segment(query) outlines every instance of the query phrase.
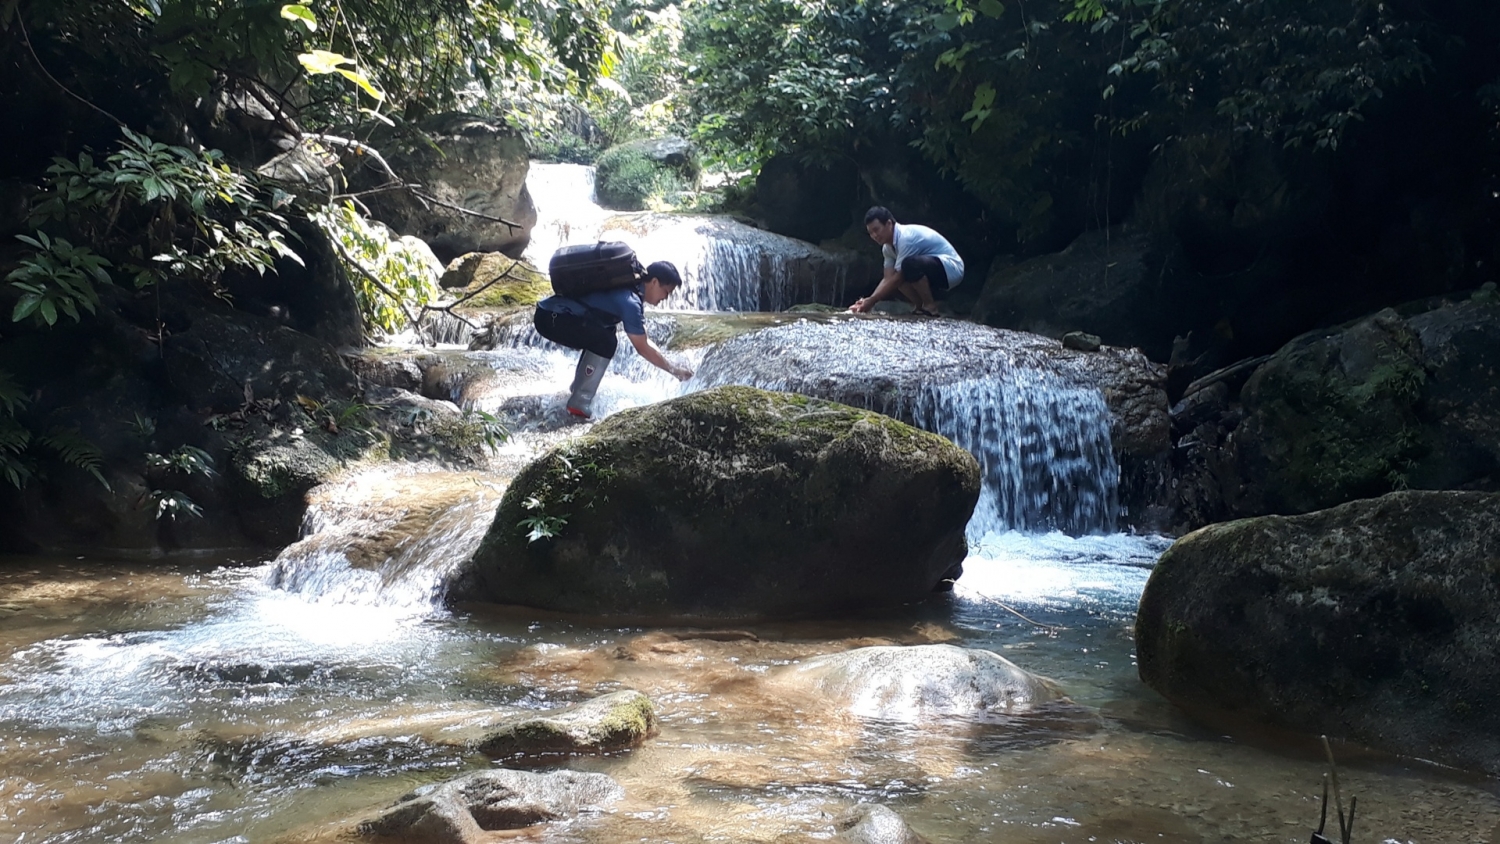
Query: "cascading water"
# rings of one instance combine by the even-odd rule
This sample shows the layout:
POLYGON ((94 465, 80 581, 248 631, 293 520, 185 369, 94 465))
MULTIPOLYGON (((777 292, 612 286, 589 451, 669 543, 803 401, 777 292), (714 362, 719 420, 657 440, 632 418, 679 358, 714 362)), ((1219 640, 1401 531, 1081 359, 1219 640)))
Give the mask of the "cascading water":
POLYGON ((316 489, 303 520, 302 539, 282 551, 267 571, 268 585, 314 601, 404 608, 421 613, 440 608, 457 567, 471 555, 489 529, 504 486, 478 475, 454 475, 450 473, 403 473, 377 467, 316 489))
POLYGON ((967 532, 972 543, 1007 530, 1035 532, 1058 531, 1072 535, 1112 533, 1117 527, 1119 470, 1111 444, 1111 415, 1099 390, 1070 383, 1059 376, 1021 364, 1015 356, 971 346, 978 332, 954 325, 901 325, 863 320, 832 325, 802 321, 731 340, 708 354, 692 388, 737 384, 815 395, 891 415, 948 438, 972 453, 980 464, 983 490, 967 532))
POLYGON ((1117 525, 1119 471, 1110 443, 1110 413, 1098 391, 1075 388, 1035 372, 1017 371, 1006 377, 924 386, 903 414, 921 428, 941 434, 972 453, 979 462, 982 480, 981 494, 967 531, 972 541, 1009 530, 1036 532, 1058 531, 1073 535, 1112 533, 1117 525))
MULTIPOLYGON (((666 310, 733 311, 779 311, 799 303, 819 302, 839 305, 844 299, 851 258, 822 251, 813 246, 757 229, 726 217, 648 213, 616 213, 600 207, 594 200, 594 169, 583 165, 531 162, 526 184, 539 213, 524 257, 535 266, 545 269, 558 246, 617 239, 630 243, 644 263, 665 259, 677 266, 684 282, 682 289, 661 306, 666 310)), ((456 329, 445 337, 460 336, 463 331, 456 329)))
POLYGON ((597 241, 610 213, 595 202, 594 168, 583 165, 532 161, 528 170, 526 185, 537 211, 537 219, 523 257, 533 265, 545 270, 554 251, 564 245, 597 241))

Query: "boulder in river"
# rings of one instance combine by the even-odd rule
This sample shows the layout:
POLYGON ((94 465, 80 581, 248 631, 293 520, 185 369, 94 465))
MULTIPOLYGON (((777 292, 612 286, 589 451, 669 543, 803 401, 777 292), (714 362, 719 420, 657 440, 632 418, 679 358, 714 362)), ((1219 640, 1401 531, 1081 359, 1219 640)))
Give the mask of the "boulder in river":
POLYGON ((1171 442, 1163 369, 1136 350, 1107 346, 1091 353, 1067 349, 1044 337, 945 319, 923 320, 814 315, 810 318, 736 336, 710 349, 699 368, 693 384, 751 384, 869 408, 944 434, 982 459, 988 487, 996 491, 1003 528, 1081 533, 1114 531, 1122 509, 1126 526, 1149 529, 1159 526, 1168 497, 1163 480, 1171 442))
POLYGON ((597 424, 590 433, 553 449, 523 470, 511 484, 477 556, 473 598, 584 613, 746 616, 848 611, 921 600, 956 576, 966 552, 964 531, 980 489, 974 458, 945 439, 878 414, 801 396, 730 386, 619 413, 597 424))
POLYGON ((812 658, 778 671, 773 680, 777 685, 809 691, 855 715, 890 721, 909 722, 932 717, 969 717, 1020 713, 1063 698, 1060 688, 1051 680, 1032 674, 991 651, 941 644, 903 646, 873 646, 812 658))
POLYGON ((881 805, 864 803, 857 805, 836 820, 834 825, 837 832, 834 841, 840 844, 928 844, 928 840, 913 831, 901 816, 893 810, 881 805))
POLYGON ((1234 517, 1308 512, 1402 488, 1500 491, 1500 306, 1478 293, 1466 301, 1416 303, 1401 310, 1387 309, 1339 327, 1317 331, 1295 339, 1266 360, 1252 359, 1194 384, 1171 412, 1178 441, 1174 456, 1180 512, 1188 528, 1234 517))
POLYGON ((605 774, 564 771, 541 773, 502 769, 477 771, 446 782, 420 788, 374 816, 358 822, 355 828, 357 838, 370 841, 395 840, 425 844, 480 844, 494 840, 493 832, 521 829, 548 822, 575 818, 583 814, 601 811, 623 797, 623 788, 605 774))
POLYGON ((1209 526, 1177 540, 1156 565, 1141 600, 1136 629, 1140 675, 1148 685, 1190 711, 1249 720, 1307 734, 1321 733, 1384 750, 1497 774, 1500 770, 1500 660, 1500 493, 1406 491, 1298 516, 1265 516, 1209 526))
POLYGON ((611 753, 640 745, 657 732, 657 720, 651 701, 645 695, 633 690, 622 690, 567 707, 541 712, 518 714, 486 728, 484 737, 478 743, 478 749, 491 757, 508 761, 555 761, 558 756, 611 753))

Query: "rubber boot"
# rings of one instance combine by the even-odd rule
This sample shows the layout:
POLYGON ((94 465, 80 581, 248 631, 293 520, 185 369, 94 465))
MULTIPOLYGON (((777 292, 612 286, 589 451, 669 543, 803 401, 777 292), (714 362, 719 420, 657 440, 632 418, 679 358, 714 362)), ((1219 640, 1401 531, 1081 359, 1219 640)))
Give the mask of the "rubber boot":
POLYGON ((573 415, 586 418, 590 417, 592 402, 610 363, 611 359, 587 351, 583 351, 578 362, 574 381, 570 388, 571 394, 566 406, 568 412, 573 415))

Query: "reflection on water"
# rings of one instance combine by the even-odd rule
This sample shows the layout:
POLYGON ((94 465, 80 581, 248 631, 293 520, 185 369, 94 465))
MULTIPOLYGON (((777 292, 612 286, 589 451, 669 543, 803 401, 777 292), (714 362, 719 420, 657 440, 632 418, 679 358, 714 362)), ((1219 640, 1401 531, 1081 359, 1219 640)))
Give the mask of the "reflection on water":
MULTIPOLYGON (((656 701, 662 734, 632 754, 574 763, 618 778, 628 795, 612 814, 537 833, 546 841, 826 841, 831 818, 858 801, 888 804, 934 842, 1305 841, 1317 818, 1321 764, 1309 739, 1272 745, 1213 734, 1186 721, 1137 681, 1129 632, 1135 600, 1164 541, 1153 537, 1005 534, 984 536, 951 598, 906 613, 856 620, 749 625, 721 631, 619 629, 537 614, 487 609, 451 615, 313 602, 268 588, 266 565, 201 568, 11 558, 0 571, 0 841, 33 842, 302 840, 326 823, 386 802, 417 785, 488 765, 446 738, 454 725, 481 722, 492 713, 553 706, 621 688, 638 688, 656 701), (907 723, 861 719, 776 679, 782 667, 853 646, 935 642, 987 648, 1060 683, 1070 702, 1020 715, 907 723)), ((1359 841, 1488 841, 1500 820, 1494 784, 1352 755, 1342 774, 1345 793, 1360 796, 1359 841)))

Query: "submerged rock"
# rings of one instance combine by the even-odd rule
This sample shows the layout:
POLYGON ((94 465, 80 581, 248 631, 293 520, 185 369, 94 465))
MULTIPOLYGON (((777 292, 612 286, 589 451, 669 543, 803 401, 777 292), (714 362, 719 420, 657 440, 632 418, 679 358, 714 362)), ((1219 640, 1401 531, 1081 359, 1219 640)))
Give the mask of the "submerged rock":
POLYGON ((1061 690, 1051 681, 1026 671, 991 651, 940 644, 905 646, 872 646, 810 659, 777 672, 774 683, 810 691, 858 716, 908 723, 930 717, 957 717, 1020 713, 1063 698, 1061 690))
POLYGON ((492 757, 509 761, 541 762, 560 755, 586 755, 610 753, 638 746, 657 732, 657 721, 651 701, 638 691, 624 690, 571 706, 544 712, 519 714, 486 728, 486 735, 477 744, 477 749, 492 757))
POLYGON ((585 613, 752 615, 846 611, 920 600, 955 575, 966 553, 964 530, 979 492, 975 459, 947 440, 874 413, 818 400, 746 388, 721 388, 619 413, 597 424, 590 433, 546 453, 514 479, 477 559, 475 598, 499 602, 585 613))
POLYGON ((1269 516, 1210 526, 1177 540, 1155 567, 1142 598, 1135 632, 1141 677, 1147 684, 1183 707, 1216 716, 1231 715, 1309 734, 1322 733, 1396 753, 1437 760, 1494 774, 1500 773, 1500 710, 1492 704, 1500 689, 1500 517, 1500 494, 1461 492, 1400 492, 1295 517, 1269 516))
POLYGON ((623 797, 623 790, 613 779, 603 774, 566 771, 543 773, 498 769, 481 771, 415 791, 373 817, 358 822, 353 828, 358 838, 369 840, 395 840, 425 844, 480 844, 496 840, 490 833, 502 830, 514 830, 603 810, 623 797))
POLYGON ((928 840, 914 832, 900 815, 887 807, 873 804, 859 804, 835 821, 836 836, 834 840, 840 844, 928 844, 928 840))

